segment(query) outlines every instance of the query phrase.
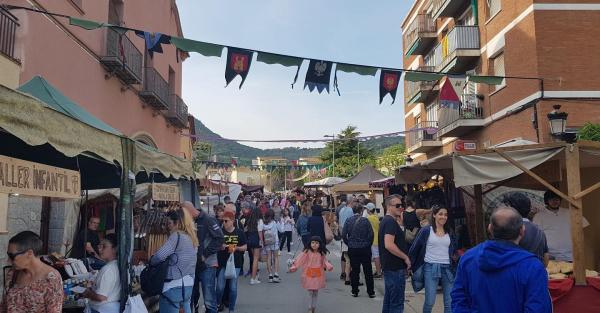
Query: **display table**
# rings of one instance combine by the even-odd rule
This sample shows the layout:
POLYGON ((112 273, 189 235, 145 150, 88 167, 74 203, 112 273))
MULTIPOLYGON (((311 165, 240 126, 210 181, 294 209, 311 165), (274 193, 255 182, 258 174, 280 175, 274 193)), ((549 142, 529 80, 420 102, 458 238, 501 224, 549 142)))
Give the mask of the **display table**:
POLYGON ((584 313, 593 313, 600 312, 600 278, 593 278, 590 277, 586 278, 587 284, 586 286, 576 286, 574 283, 574 279, 570 278, 559 280, 549 280, 549 290, 552 298, 554 313, 561 313, 573 312, 584 313))

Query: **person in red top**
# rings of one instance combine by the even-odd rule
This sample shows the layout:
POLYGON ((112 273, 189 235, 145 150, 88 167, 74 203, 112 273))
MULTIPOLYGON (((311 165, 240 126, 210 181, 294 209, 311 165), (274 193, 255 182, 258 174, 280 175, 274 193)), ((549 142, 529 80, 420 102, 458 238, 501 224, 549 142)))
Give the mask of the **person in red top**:
POLYGON ((62 280, 60 275, 56 270, 42 262, 39 257, 42 251, 43 243, 38 235, 30 231, 23 231, 12 237, 9 241, 7 254, 13 267, 6 277, 5 293, 0 306, 0 313, 58 313, 62 311, 63 299, 63 295, 62 280))

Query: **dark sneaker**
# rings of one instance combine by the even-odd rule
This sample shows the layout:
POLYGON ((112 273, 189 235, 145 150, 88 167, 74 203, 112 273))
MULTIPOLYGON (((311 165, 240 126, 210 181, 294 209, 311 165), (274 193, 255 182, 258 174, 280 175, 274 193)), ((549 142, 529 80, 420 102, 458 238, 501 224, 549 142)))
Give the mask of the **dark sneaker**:
POLYGON ((351 282, 349 281, 345 281, 345 285, 351 285, 351 282))
POLYGON ((358 297, 358 292, 355 293, 353 292, 350 294, 354 297, 358 297))
POLYGON ((340 280, 345 280, 346 278, 346 274, 345 273, 341 273, 340 276, 340 280))
POLYGON ((374 298, 377 296, 374 294, 369 294, 368 297, 370 298, 374 298))

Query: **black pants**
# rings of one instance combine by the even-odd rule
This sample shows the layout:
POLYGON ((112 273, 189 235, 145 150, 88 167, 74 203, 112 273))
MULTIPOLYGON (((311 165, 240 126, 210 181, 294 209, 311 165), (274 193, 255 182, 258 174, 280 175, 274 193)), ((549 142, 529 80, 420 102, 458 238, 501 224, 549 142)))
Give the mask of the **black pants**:
POLYGON ((287 240, 287 251, 289 252, 291 251, 290 246, 290 245, 292 241, 292 231, 287 231, 281 234, 284 234, 281 236, 280 245, 280 251, 283 249, 284 245, 286 242, 287 240))
POLYGON ((351 273, 350 272, 351 280, 352 293, 359 293, 359 286, 360 269, 362 265, 365 278, 365 282, 367 289, 367 293, 370 295, 374 295, 374 284, 372 268, 371 261, 371 250, 370 246, 365 248, 348 248, 348 255, 350 259, 351 273))

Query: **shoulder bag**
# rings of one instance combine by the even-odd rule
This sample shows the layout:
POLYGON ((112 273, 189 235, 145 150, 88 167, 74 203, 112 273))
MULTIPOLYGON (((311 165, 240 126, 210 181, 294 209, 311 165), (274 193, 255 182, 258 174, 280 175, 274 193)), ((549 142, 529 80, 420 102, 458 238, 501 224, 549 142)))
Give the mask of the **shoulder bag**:
POLYGON ((161 295, 164 283, 167 275, 171 257, 176 254, 176 252, 179 242, 180 238, 180 234, 176 233, 178 234, 176 246, 173 253, 163 261, 157 264, 153 265, 149 265, 144 268, 141 273, 140 278, 140 282, 141 288, 144 292, 146 296, 152 296, 161 295))

